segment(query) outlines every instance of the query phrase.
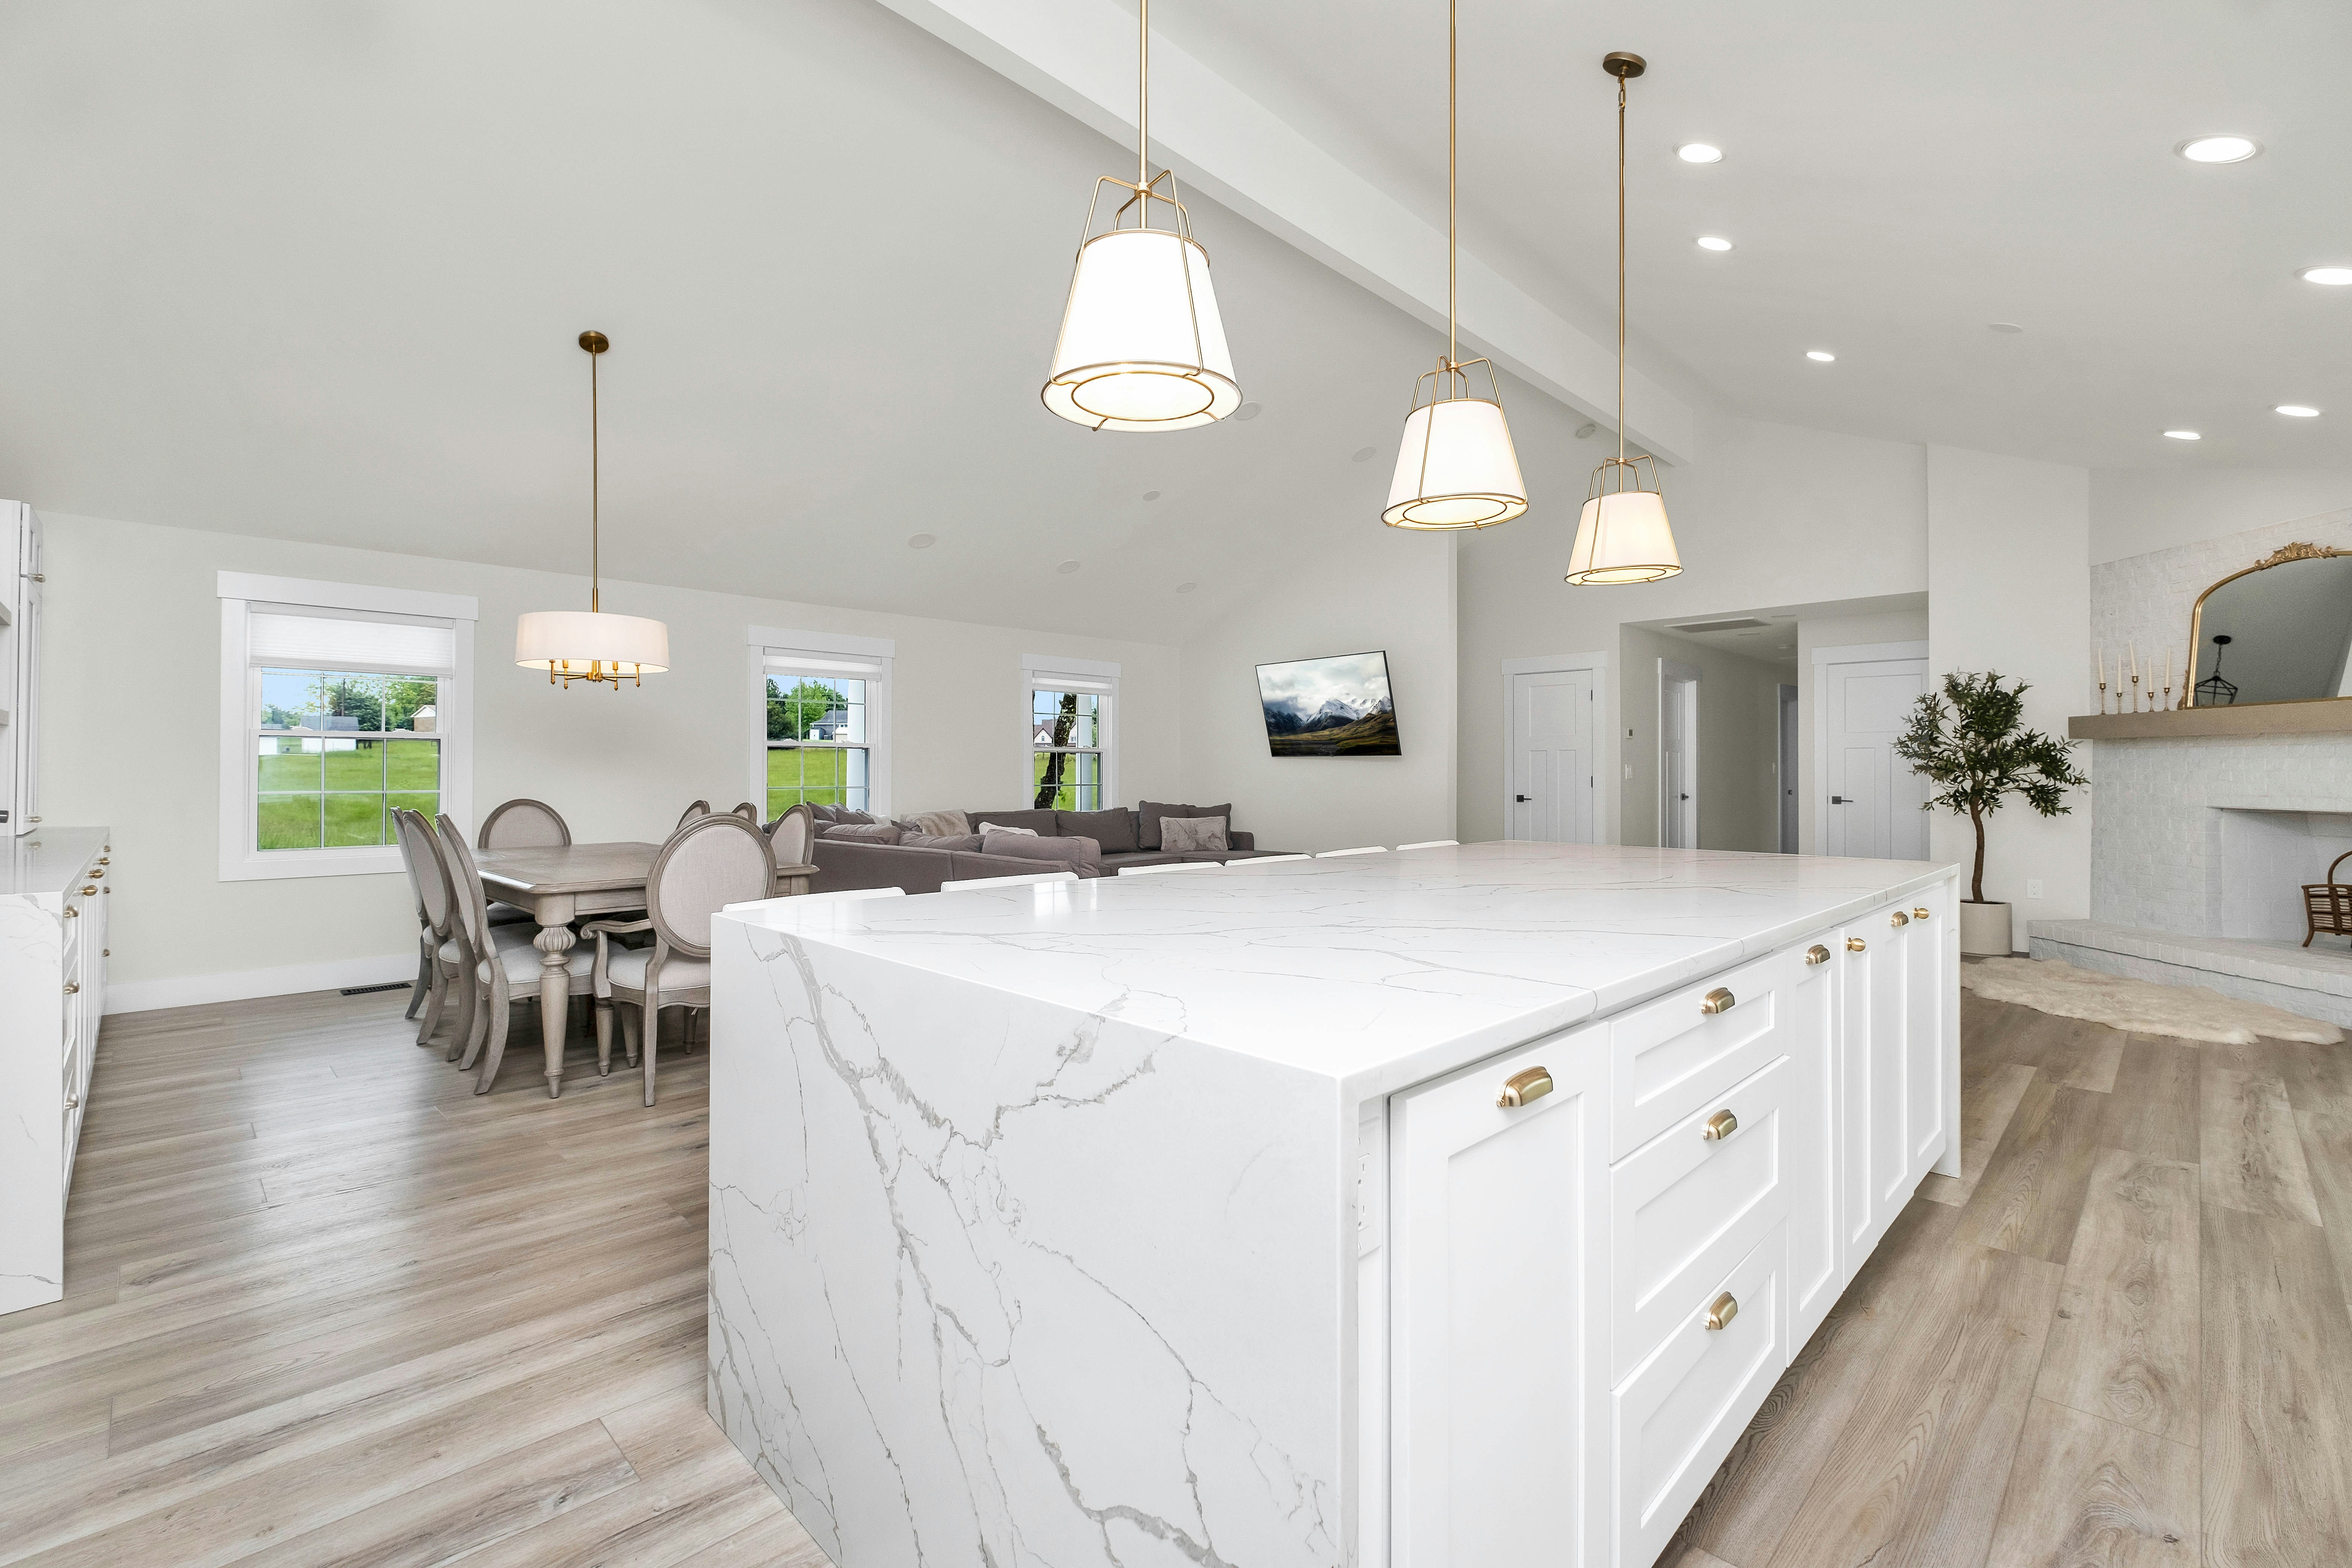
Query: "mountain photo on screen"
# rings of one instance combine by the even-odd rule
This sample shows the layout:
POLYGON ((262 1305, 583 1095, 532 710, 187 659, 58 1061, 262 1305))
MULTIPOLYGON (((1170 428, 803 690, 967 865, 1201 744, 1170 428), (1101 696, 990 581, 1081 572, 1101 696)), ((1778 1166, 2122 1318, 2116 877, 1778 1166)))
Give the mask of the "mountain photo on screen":
POLYGON ((1401 749, 1384 651, 1370 652, 1257 666, 1263 713, 1273 756, 1397 756, 1401 749))

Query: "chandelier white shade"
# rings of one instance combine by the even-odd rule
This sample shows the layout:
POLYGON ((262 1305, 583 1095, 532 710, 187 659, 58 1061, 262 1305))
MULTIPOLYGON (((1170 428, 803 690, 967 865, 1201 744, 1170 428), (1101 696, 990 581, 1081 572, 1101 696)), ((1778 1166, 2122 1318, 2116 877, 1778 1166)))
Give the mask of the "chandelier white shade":
POLYGON ((1607 492, 1589 498, 1582 506, 1566 581, 1583 586, 1650 582, 1678 574, 1682 568, 1661 495, 1656 490, 1631 489, 1607 492))
POLYGON ((1078 253, 1062 328, 1042 398, 1054 414, 1099 430, 1174 430, 1212 423, 1233 412, 1242 401, 1210 277, 1208 254, 1186 234, 1175 229, 1118 228, 1086 240, 1078 253))
POLYGON ((1503 408, 1499 402, 1463 395, 1416 406, 1409 416, 1382 521, 1393 527, 1443 530, 1485 527, 1517 517, 1528 509, 1525 488, 1503 408))
POLYGON ((555 678, 617 680, 633 679, 669 669, 667 624, 655 619, 593 611, 524 612, 518 619, 515 662, 524 668, 548 671, 555 678))

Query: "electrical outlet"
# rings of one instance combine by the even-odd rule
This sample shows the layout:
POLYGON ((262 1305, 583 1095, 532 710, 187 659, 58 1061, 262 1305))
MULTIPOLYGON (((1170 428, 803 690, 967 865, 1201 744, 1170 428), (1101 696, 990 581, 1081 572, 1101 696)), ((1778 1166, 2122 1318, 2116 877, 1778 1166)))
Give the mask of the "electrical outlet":
POLYGON ((2043 896, 2043 885, 2041 879, 2027 879, 2027 897, 2032 900, 2041 900, 2043 896))
POLYGON ((1633 765, 1630 763, 1623 764, 1622 776, 1625 781, 1632 781, 1634 776, 1633 765))

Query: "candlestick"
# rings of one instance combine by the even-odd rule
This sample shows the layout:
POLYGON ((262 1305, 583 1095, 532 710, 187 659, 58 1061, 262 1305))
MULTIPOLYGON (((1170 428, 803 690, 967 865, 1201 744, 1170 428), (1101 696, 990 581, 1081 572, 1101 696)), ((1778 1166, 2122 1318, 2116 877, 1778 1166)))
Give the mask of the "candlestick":
POLYGON ((2136 672, 2131 676, 2132 685, 2132 707, 2131 711, 2136 714, 2140 711, 2138 707, 2140 675, 2136 672))
POLYGON ((2102 668, 2098 682, 2099 695, 2099 712, 2103 715, 2106 713, 2106 700, 2107 683, 2105 678, 2105 671, 2102 668))

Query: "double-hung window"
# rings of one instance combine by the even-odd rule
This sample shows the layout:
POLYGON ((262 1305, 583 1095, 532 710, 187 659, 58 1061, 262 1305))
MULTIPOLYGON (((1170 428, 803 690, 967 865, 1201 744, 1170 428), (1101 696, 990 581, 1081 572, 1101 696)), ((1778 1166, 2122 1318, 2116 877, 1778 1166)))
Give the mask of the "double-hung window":
POLYGON ((1032 808, 1092 812, 1117 805, 1114 739, 1115 709, 1119 667, 1115 664, 1031 654, 1023 658, 1029 749, 1028 790, 1032 808))
POLYGON ((893 645, 884 640, 752 628, 757 743, 753 798, 764 802, 764 815, 771 819, 802 802, 882 814, 888 810, 888 683, 893 645))
POLYGON ((225 879, 397 871, 401 866, 392 815, 402 808, 463 821, 469 816, 467 692, 475 601, 454 596, 223 573, 220 592, 224 615, 221 870, 225 879))

